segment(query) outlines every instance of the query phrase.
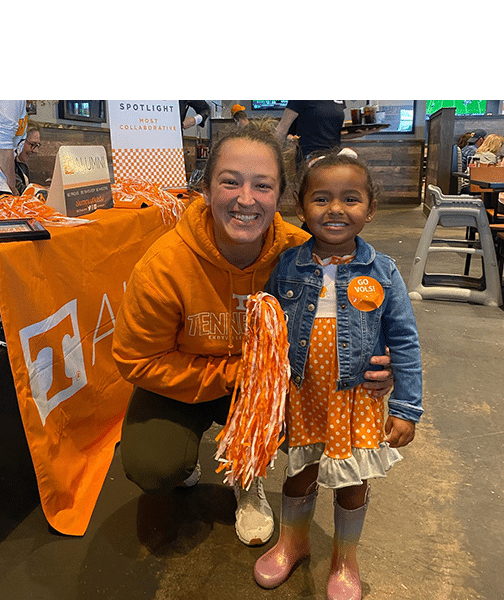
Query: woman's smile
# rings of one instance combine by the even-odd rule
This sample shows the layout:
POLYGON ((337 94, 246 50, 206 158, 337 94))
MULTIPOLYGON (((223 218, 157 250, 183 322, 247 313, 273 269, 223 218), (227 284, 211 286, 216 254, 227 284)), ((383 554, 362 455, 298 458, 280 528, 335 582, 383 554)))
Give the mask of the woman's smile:
POLYGON ((259 214, 256 213, 252 214, 246 214, 233 211, 230 212, 230 213, 232 217, 240 221, 241 222, 248 223, 259 218, 259 214))

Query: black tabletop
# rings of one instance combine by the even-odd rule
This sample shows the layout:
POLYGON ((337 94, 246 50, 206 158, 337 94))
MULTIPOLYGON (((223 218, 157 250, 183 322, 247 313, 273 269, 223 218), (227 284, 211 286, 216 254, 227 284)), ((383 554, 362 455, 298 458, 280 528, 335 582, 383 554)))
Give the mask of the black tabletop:
POLYGON ((500 182, 493 182, 477 180, 471 179, 470 182, 471 184, 476 185, 483 188, 491 189, 495 191, 504 191, 504 181, 500 182))

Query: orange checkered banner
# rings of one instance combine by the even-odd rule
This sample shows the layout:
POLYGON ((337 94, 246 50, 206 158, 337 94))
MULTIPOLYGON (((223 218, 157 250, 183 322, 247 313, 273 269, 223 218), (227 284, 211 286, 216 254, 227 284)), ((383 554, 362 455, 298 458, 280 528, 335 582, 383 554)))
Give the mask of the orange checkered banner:
POLYGON ((186 179, 179 106, 178 100, 109 100, 108 105, 114 176, 116 182, 130 178, 139 177, 150 182, 169 188, 185 187, 186 179))
POLYGON ((174 222, 166 225, 158 205, 138 210, 126 209, 100 209, 83 219, 85 224, 72 227, 47 227, 51 235, 49 240, 0 243, 0 312, 5 332, 9 357, 21 415, 37 479, 43 512, 51 526, 63 534, 79 536, 85 533, 120 438, 122 420, 133 388, 120 375, 111 354, 111 345, 116 315, 129 277, 134 266, 154 241, 173 226, 174 222))

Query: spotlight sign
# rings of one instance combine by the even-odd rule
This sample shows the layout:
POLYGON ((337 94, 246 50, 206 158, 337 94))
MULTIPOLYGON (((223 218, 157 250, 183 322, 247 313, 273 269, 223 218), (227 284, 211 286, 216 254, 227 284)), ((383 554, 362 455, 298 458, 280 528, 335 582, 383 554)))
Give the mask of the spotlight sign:
POLYGON ((108 102, 114 176, 115 181, 139 177, 153 183, 169 188, 186 187, 186 179, 179 106, 178 100, 114 100, 108 102))

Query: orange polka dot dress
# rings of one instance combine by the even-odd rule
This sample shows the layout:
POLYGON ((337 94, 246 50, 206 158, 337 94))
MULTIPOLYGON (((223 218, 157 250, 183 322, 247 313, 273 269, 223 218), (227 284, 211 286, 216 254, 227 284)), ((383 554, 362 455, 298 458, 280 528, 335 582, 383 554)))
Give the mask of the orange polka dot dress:
POLYGON ((303 384, 299 388, 291 382, 287 411, 287 424, 289 443, 288 476, 293 477, 310 464, 319 463, 318 483, 324 487, 337 488, 353 485, 359 485, 365 480, 376 477, 384 477, 387 470, 396 462, 402 459, 398 451, 389 447, 385 441, 384 424, 384 397, 369 392, 361 384, 349 390, 337 391, 338 372, 336 336, 336 307, 334 282, 337 265, 352 260, 354 256, 332 257, 323 261, 314 254, 314 258, 323 268, 323 285, 320 295, 310 343, 303 384))

